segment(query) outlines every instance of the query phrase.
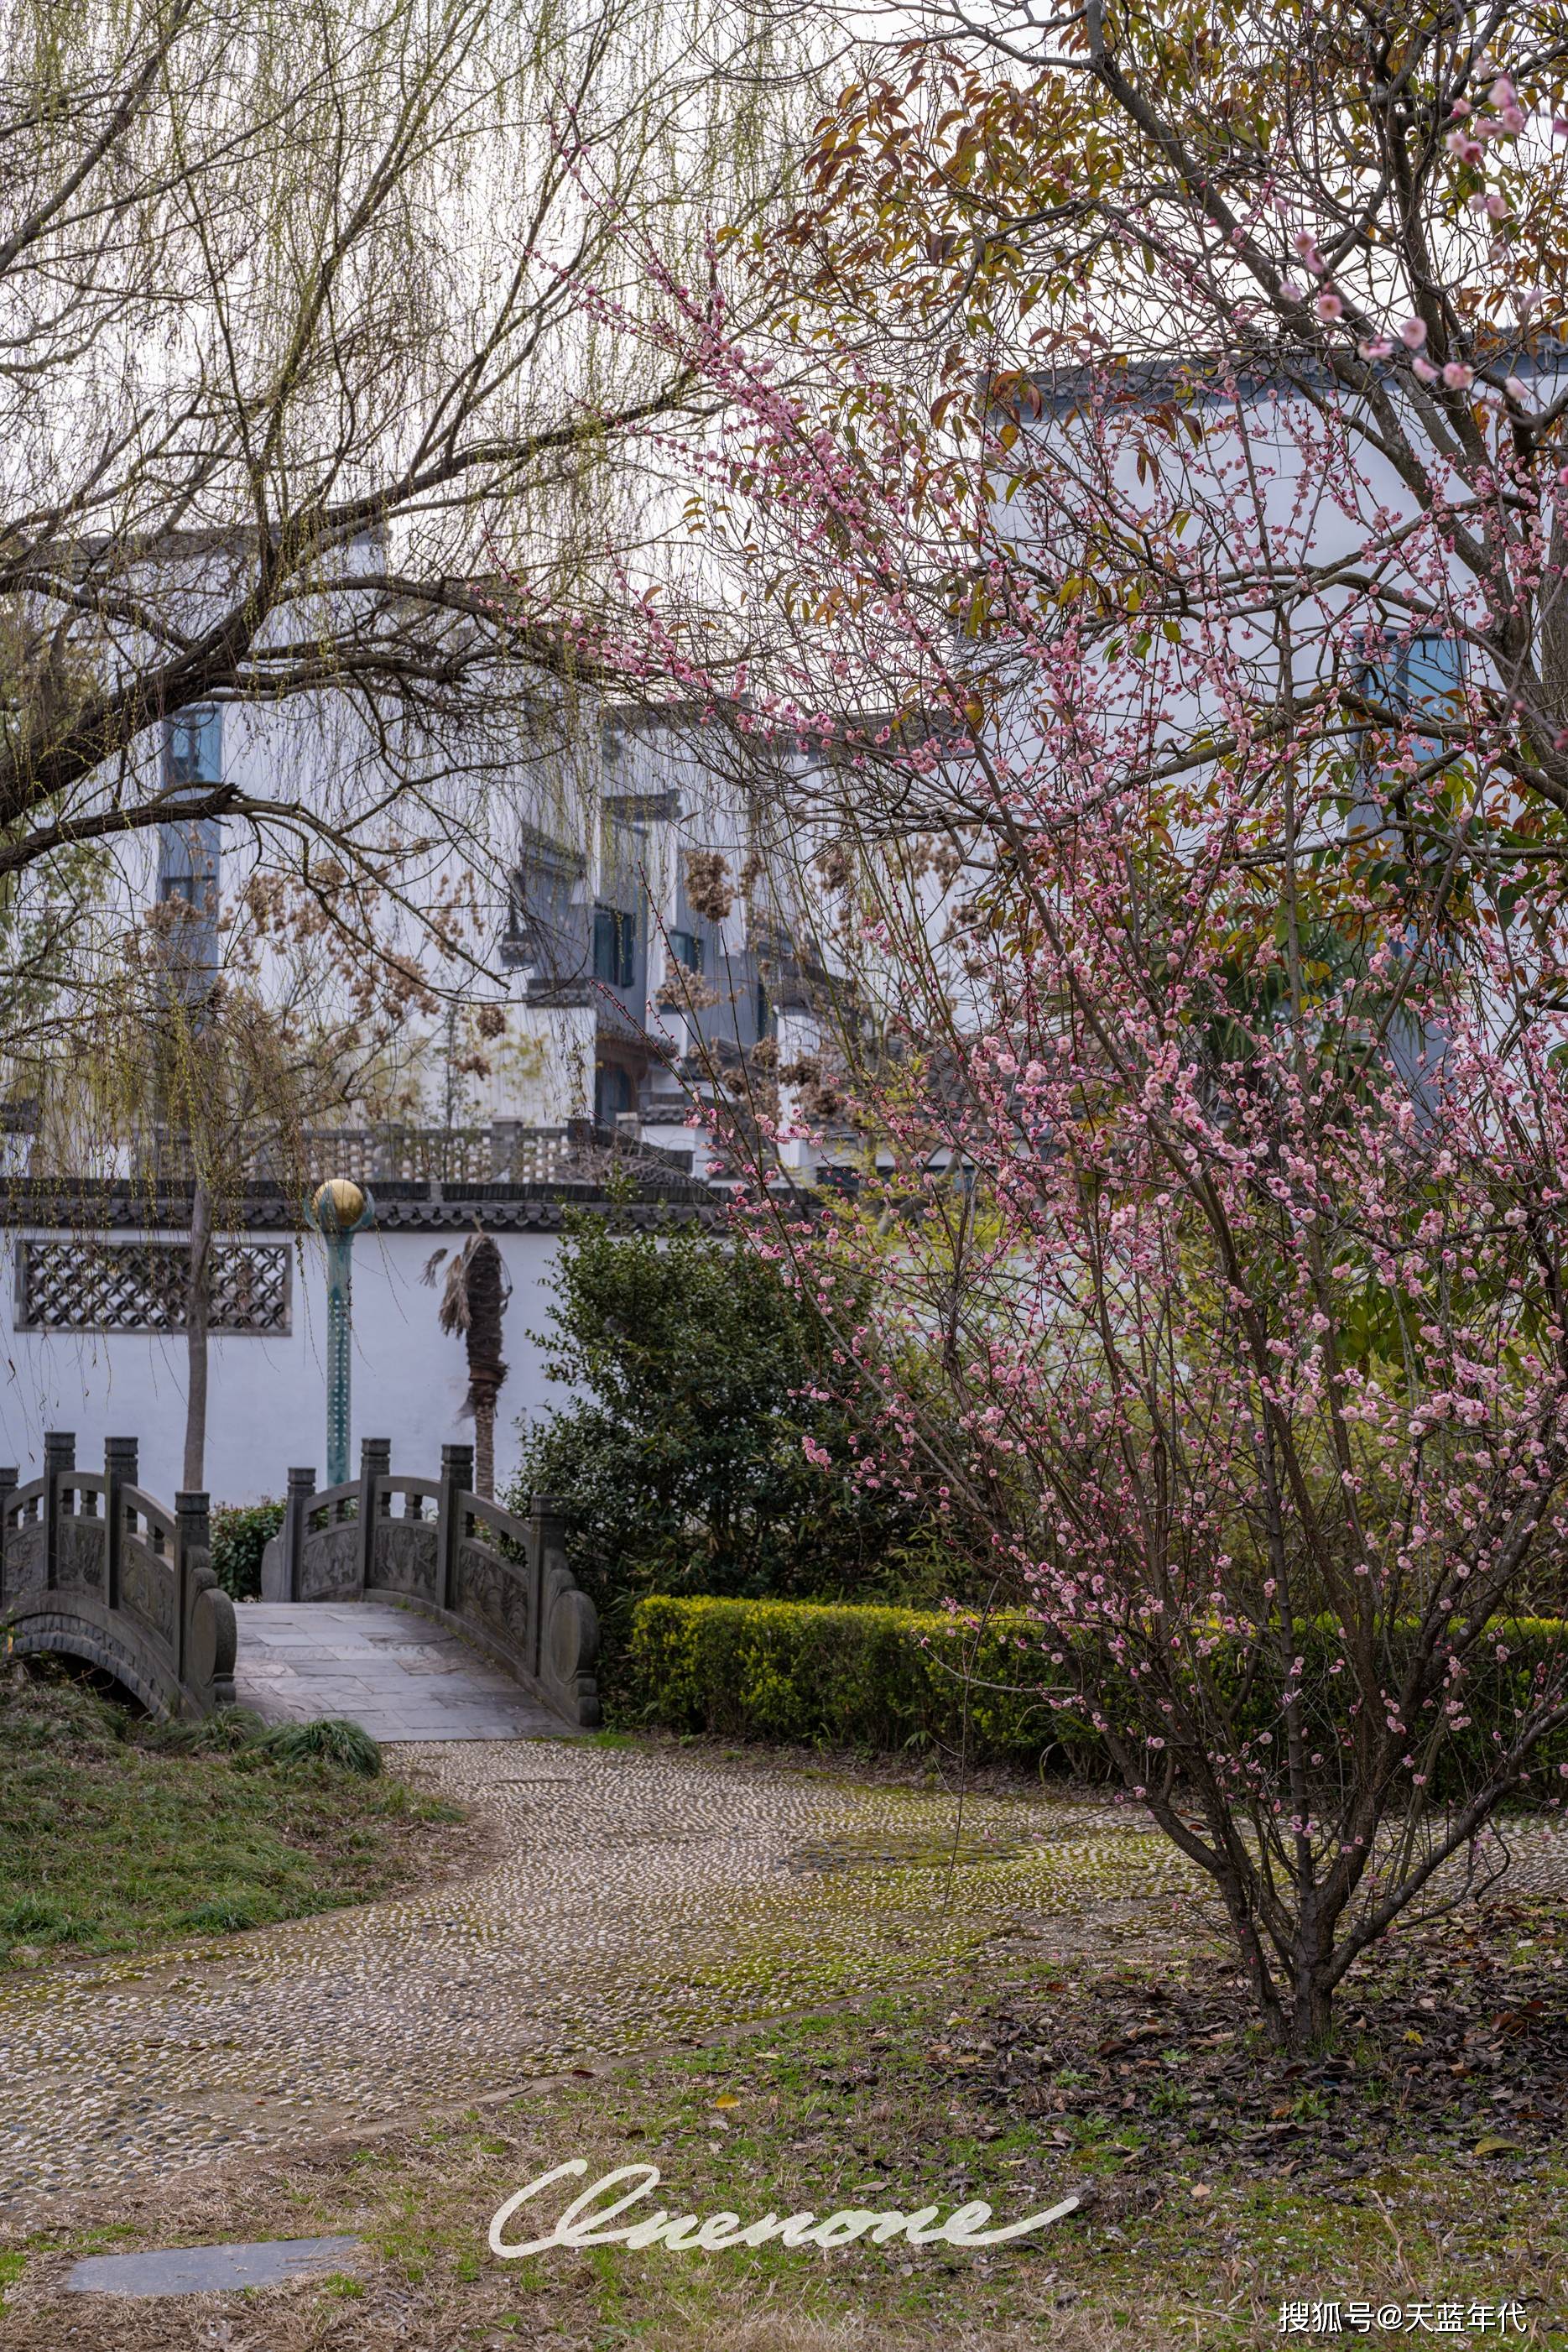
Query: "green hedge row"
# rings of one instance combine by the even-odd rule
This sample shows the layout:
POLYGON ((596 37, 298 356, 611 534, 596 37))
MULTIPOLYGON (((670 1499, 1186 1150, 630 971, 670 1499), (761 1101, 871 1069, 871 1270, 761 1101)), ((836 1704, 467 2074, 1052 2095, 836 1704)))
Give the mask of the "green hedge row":
POLYGON ((639 1718, 677 1729, 790 1744, 850 1746, 878 1750, 961 1746, 977 1759, 1014 1759, 1068 1746, 1093 1754, 1092 1737, 1056 1716, 1042 1688, 1014 1686, 1040 1681, 1044 1672, 1028 1620, 997 1616, 977 1635, 944 1615, 894 1607, 651 1596, 637 1604, 628 1649, 632 1706, 639 1718))
MULTIPOLYGON (((1026 1616, 998 1614, 977 1632, 942 1614, 891 1607, 651 1596, 636 1605, 629 1644, 630 1710, 637 1720, 731 1738, 892 1750, 935 1746, 962 1750, 976 1761, 1054 1760, 1095 1773, 1108 1769, 1097 1741, 1082 1719, 1053 1708, 1039 1627, 1026 1616)), ((1516 1715, 1541 1667, 1557 1671, 1568 1635, 1563 1620, 1501 1620, 1466 1682, 1468 1721, 1447 1737, 1441 1783, 1469 1783, 1516 1715)), ((1311 1717, 1326 1738, 1339 1720, 1343 1685, 1328 1670, 1339 1644, 1327 1623, 1301 1637, 1308 1655, 1302 1681, 1311 1717)), ((1568 1727, 1542 1744, 1531 1778, 1537 1787, 1568 1760, 1568 1727)), ((1262 1693, 1246 1725, 1254 1734, 1273 1728, 1278 1714, 1262 1693)))

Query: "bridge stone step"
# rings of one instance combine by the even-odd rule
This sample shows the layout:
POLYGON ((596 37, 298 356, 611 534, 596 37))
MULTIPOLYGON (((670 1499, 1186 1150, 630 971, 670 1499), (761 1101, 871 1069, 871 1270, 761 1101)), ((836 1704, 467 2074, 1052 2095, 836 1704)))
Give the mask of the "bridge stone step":
POLYGON ((329 1716, 348 1717, 382 1741, 481 1740, 580 1736, 547 1707, 520 1692, 516 1680, 450 1632, 413 1611, 371 1602, 245 1602, 236 1611, 238 1636, 235 1679, 236 1702, 277 1723, 329 1716))

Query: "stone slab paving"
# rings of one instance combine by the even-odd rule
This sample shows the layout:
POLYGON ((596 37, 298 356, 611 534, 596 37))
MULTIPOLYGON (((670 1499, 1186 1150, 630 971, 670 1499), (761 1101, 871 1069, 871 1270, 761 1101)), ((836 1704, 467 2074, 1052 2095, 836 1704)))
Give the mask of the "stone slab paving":
MULTIPOLYGON (((465 1882, 133 1959, 74 1964, 0 1979, 0 2202, 19 2217, 60 2188, 165 2174, 225 2156, 503 2094, 530 2078, 723 2025, 914 1980, 1008 1927, 1034 1939, 1042 1961, 1135 1937, 1145 1955, 1183 1940, 1197 1920, 1198 1890, 1186 1864, 1134 1809, 1063 1793, 967 1798, 959 1818, 950 1797, 788 1769, 755 1757, 588 1743, 469 1740, 393 1748, 388 1762, 423 1787, 481 1804, 501 1841, 501 1857, 465 1882)), ((1521 1832, 1510 1883, 1560 1889, 1568 1874, 1568 1843, 1558 1828, 1521 1832)))
POLYGON ((328 1716, 351 1718, 379 1740, 393 1742, 503 1739, 575 1735, 549 1708, 525 1694, 508 1673, 446 1628, 417 1612, 378 1603, 246 1603, 237 1610, 236 1699, 271 1721, 300 1721, 328 1716))
POLYGON ((298 2278, 350 2269, 363 2248, 361 2241, 351 2235, 190 2247, 85 2258, 77 2263, 65 2281, 67 2291, 137 2297, 156 2297, 211 2293, 286 2284, 298 2278))

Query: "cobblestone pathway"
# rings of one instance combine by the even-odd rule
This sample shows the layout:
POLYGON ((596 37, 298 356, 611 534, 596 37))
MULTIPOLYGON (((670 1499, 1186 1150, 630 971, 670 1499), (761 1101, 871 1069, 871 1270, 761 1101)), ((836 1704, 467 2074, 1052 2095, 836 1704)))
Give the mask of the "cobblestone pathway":
MULTIPOLYGON (((913 1979, 1007 1925, 1038 1940, 1041 1958, 1088 1948, 1109 1956, 1125 1936, 1155 1954, 1180 1941, 1196 1923, 1194 1884, 1171 1849, 1130 1811, 1060 1794, 967 1799, 959 1821, 950 1798, 782 1769, 764 1760, 560 1741, 471 1741, 392 1748, 388 1762, 422 1784, 484 1805, 502 1841, 502 1857, 466 1883, 162 1953, 154 1960, 99 1962, 0 1979, 0 2204, 25 2207, 58 2187, 167 2172, 242 2149, 497 2093, 534 2074, 706 2028, 913 1979)), ((1568 1845, 1544 1827, 1523 1836, 1510 1884, 1562 1886, 1568 1845)))
POLYGON ((1163 1843, 1104 1805, 1059 1799, 969 1800, 963 1810, 959 1867, 946 1868, 956 1822, 951 1800, 901 1789, 859 1787, 752 1763, 559 1741, 469 1742, 391 1748, 388 1762, 426 1786, 484 1803, 505 1844, 502 1858, 465 1883, 130 1960, 80 1964, 0 1980, 0 2201, 12 2204, 67 2185, 174 2168, 306 2131, 361 2127, 398 2112, 493 2093, 536 2073, 696 2029, 911 1977, 1016 1913, 1067 1932, 1082 1907, 1177 1889, 1177 1867, 1163 1843))

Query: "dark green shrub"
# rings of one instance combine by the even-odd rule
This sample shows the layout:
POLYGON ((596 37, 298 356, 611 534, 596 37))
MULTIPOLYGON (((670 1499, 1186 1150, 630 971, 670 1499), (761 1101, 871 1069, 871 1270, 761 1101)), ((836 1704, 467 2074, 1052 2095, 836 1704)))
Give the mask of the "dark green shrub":
POLYGON ((260 1597, 261 1562, 266 1545, 282 1526, 286 1506, 279 1499, 245 1507, 218 1507, 210 1515, 212 1568, 223 1590, 235 1601, 260 1597))
POLYGON ((601 1687, 616 1699, 632 1607, 648 1591, 936 1601, 948 1591, 953 1572, 915 1505, 856 1475, 855 1422, 841 1403, 822 1398, 842 1386, 817 1321, 800 1307, 772 1265, 698 1226, 623 1234, 586 1215, 571 1222, 554 1276, 550 1330, 538 1335, 550 1379, 573 1385, 579 1397, 526 1436, 524 1457, 510 1500, 524 1513, 533 1491, 555 1497, 566 1514, 573 1570, 598 1608, 602 1632, 601 1687))
POLYGON ((931 1747, 964 1751, 976 1760, 1037 1760, 1054 1751, 1097 1769, 1100 1753, 1092 1735, 1051 1707, 1037 1627, 1020 1616, 996 1616, 976 1633, 950 1615, 885 1606, 830 1605, 651 1596, 636 1604, 629 1645, 629 1701, 645 1721, 732 1738, 890 1750, 931 1747))

